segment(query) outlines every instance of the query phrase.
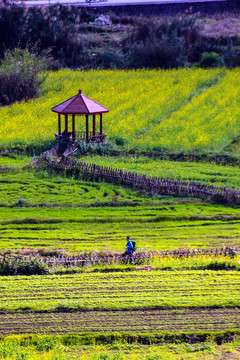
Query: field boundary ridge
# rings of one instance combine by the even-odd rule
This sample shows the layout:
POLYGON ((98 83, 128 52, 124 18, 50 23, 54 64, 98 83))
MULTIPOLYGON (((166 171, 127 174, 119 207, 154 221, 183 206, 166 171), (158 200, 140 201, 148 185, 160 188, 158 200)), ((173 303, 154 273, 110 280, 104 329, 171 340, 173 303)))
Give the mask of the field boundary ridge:
MULTIPOLYGON (((0 255, 0 264, 6 261, 14 261, 14 262, 23 260, 27 258, 31 260, 37 259, 43 261, 46 265, 61 266, 63 265, 68 267, 75 266, 90 264, 94 265, 111 264, 122 260, 122 253, 115 251, 110 250, 106 252, 95 252, 83 253, 75 255, 67 254, 63 252, 56 255, 52 255, 45 256, 40 254, 41 250, 35 254, 26 255, 16 254, 8 254, 0 255)), ((220 256, 228 256, 233 257, 240 253, 240 248, 226 247, 224 248, 200 249, 184 249, 160 251, 140 251, 133 254, 133 258, 135 262, 146 260, 149 260, 154 257, 164 258, 165 257, 181 258, 185 258, 201 256, 205 255, 220 256)))
MULTIPOLYGON (((148 345, 162 343, 196 343, 213 341, 220 345, 223 343, 232 342, 234 341, 234 337, 240 335, 240 329, 230 329, 223 331, 205 331, 174 333, 169 332, 153 333, 121 333, 115 332, 109 333, 93 333, 89 332, 81 333, 70 333, 61 335, 57 334, 54 335, 38 334, 10 335, 11 339, 21 343, 22 345, 26 344, 27 345, 33 344, 41 338, 44 337, 48 339, 57 339, 61 343, 68 346, 72 345, 111 344, 114 342, 138 343, 148 345)), ((0 335, 0 341, 4 341, 8 336, 0 335)))

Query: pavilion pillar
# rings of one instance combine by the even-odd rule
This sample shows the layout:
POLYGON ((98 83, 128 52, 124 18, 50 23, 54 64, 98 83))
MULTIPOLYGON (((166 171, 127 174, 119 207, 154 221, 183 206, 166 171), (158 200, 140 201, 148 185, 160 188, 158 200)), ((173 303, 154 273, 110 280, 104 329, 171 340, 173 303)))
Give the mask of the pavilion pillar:
POLYGON ((58 113, 58 135, 61 135, 61 115, 62 114, 58 113))
POLYGON ((75 116, 73 113, 72 118, 72 140, 75 141, 76 134, 75 133, 75 116))
POLYGON ((96 134, 96 116, 97 115, 93 114, 93 136, 97 135, 96 134))
POLYGON ((100 114, 100 135, 102 135, 103 131, 102 132, 103 128, 102 124, 103 126, 102 121, 102 114, 100 114))
POLYGON ((68 115, 65 115, 65 136, 68 137, 68 115))
POLYGON ((89 142, 89 128, 88 119, 88 115, 86 115, 86 142, 89 142))

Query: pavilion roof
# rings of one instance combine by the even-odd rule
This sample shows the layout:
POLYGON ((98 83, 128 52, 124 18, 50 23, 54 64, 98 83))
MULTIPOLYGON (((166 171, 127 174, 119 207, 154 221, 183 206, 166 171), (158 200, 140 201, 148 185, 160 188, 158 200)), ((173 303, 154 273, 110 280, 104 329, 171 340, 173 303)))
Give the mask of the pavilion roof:
POLYGON ((58 105, 52 108, 52 111, 61 114, 77 114, 81 115, 88 114, 97 114, 109 112, 109 109, 108 109, 100 104, 89 98, 83 94, 82 93, 79 89, 79 93, 73 97, 58 105))

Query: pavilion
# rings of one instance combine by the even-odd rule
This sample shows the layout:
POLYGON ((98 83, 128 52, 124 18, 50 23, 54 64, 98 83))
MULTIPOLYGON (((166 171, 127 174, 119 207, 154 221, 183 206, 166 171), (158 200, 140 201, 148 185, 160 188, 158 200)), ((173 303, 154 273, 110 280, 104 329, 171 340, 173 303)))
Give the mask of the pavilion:
POLYGON ((109 110, 93 100, 82 94, 81 90, 79 90, 79 93, 73 97, 56 106, 51 109, 54 112, 58 113, 58 133, 55 135, 57 139, 64 137, 71 139, 73 142, 77 139, 86 141, 87 142, 103 142, 107 134, 103 133, 103 127, 102 114, 109 112, 109 110), (85 116, 86 122, 86 126, 85 131, 77 130, 76 132, 76 115, 85 116), (99 131, 97 131, 96 122, 96 115, 99 115, 99 131), (62 124, 61 115, 64 115, 64 130, 62 133, 62 124), (71 126, 71 131, 69 131, 70 127, 69 120, 70 115, 72 117, 71 126), (90 115, 92 118, 92 132, 90 129, 91 125, 91 121, 90 115))

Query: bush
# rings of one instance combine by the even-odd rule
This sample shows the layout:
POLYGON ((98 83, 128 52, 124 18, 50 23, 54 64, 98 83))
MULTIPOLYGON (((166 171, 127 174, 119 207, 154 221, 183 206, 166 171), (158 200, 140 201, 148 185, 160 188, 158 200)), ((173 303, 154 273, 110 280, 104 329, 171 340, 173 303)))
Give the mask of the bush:
POLYGON ((7 105, 13 102, 36 97, 40 92, 41 86, 46 78, 40 73, 47 68, 48 61, 46 57, 47 53, 38 55, 36 53, 36 47, 31 50, 27 49, 15 49, 11 51, 6 51, 4 59, 1 64, 0 69, 0 105, 7 105))
POLYGON ((199 64, 200 67, 205 68, 221 67, 224 66, 224 62, 221 56, 221 55, 218 54, 214 52, 207 53, 209 52, 204 52, 201 56, 201 58, 199 64))
POLYGON ((43 263, 40 259, 34 258, 18 257, 20 258, 10 257, 8 258, 4 258, 0 263, 0 275, 41 275, 46 274, 48 273, 48 269, 47 265, 43 263))
POLYGON ((112 138, 116 145, 119 146, 124 146, 125 142, 125 139, 122 137, 118 135, 114 136, 112 138))

